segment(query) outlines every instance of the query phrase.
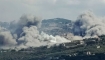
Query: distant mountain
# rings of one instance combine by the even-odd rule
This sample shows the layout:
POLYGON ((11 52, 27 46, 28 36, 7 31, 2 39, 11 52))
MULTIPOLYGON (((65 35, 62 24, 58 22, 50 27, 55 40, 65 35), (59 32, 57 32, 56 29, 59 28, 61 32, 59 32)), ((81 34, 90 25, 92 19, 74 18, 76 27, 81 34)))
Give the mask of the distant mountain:
POLYGON ((93 36, 98 35, 96 36, 104 35, 105 33, 105 29, 104 31, 105 27, 105 24, 101 21, 103 20, 99 20, 99 22, 96 18, 95 20, 95 17, 90 14, 91 15, 85 14, 81 14, 83 15, 80 15, 76 21, 74 21, 62 18, 58 18, 43 20, 42 22, 41 31, 43 31, 48 34, 57 35, 64 35, 69 33, 73 33, 73 35, 85 37, 88 36, 93 36), (96 20, 98 21, 95 21, 96 20))
POLYGON ((70 32, 72 32, 72 29, 74 22, 70 20, 62 18, 53 18, 55 19, 51 19, 43 20, 42 22, 41 29, 39 30, 43 31, 48 34, 55 35, 60 35, 70 32))

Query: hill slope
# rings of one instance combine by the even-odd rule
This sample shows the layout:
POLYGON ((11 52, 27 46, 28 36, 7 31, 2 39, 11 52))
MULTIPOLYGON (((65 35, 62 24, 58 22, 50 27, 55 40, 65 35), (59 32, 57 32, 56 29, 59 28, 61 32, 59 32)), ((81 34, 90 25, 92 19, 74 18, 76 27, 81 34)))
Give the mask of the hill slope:
POLYGON ((72 30, 73 22, 71 20, 60 18, 56 18, 54 19, 43 20, 42 22, 41 29, 39 30, 43 31, 48 34, 53 35, 61 35, 65 33, 72 32, 72 30))

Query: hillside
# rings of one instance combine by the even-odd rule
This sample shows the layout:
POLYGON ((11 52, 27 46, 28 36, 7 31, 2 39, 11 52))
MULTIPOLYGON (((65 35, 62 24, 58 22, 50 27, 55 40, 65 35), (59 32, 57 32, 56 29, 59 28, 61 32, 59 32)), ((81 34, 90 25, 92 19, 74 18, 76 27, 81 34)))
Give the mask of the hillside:
POLYGON ((68 60, 70 59, 77 60, 78 57, 78 60, 82 60, 80 59, 85 60, 104 60, 105 58, 104 59, 105 53, 104 55, 105 51, 105 45, 104 47, 105 43, 105 35, 101 35, 103 36, 99 36, 98 40, 97 38, 94 38, 84 39, 82 42, 77 40, 78 41, 73 41, 70 43, 64 43, 59 45, 55 45, 49 48, 47 46, 37 47, 35 48, 31 47, 26 49, 22 49, 18 51, 9 49, 10 50, 1 50, 0 55, 0 60, 15 60, 13 59, 18 60, 68 60))
POLYGON ((73 23, 75 22, 72 21, 67 19, 59 18, 56 18, 52 19, 42 20, 42 22, 41 29, 39 30, 43 31, 48 34, 53 35, 61 35, 72 32, 73 23))
MULTIPOLYGON (((81 17, 74 22, 71 20, 60 18, 50 19, 44 20, 41 22, 39 22, 39 20, 34 20, 34 18, 33 16, 33 20, 32 20, 26 16, 25 19, 23 15, 23 19, 19 21, 16 25, 11 23, 10 26, 8 26, 9 24, 0 22, 1 25, 1 34, 0 36, 1 40, 0 41, 1 45, 0 56, 0 60, 77 60, 78 57, 78 60, 96 60, 100 60, 105 59, 104 57, 105 55, 105 41, 104 25, 99 23, 94 23, 94 24, 89 21, 88 20, 83 18, 84 15, 83 14, 81 19, 81 17), (90 38, 86 38, 80 40, 80 39, 73 40, 68 38, 69 36, 71 39, 71 36, 76 37, 74 36, 78 36, 82 38, 85 37, 90 36, 90 38), (8 49, 2 49, 3 46, 6 46, 10 48, 8 49), (18 47, 19 47, 28 47, 25 49, 26 48, 18 49, 18 47), (15 44, 17 46, 13 49, 11 49, 13 45, 14 48, 15 44), (38 25, 41 23, 41 27, 39 29, 38 25), (97 35, 93 38, 91 38, 91 37, 95 35, 97 35), (68 40, 72 42, 66 42, 65 44, 65 41, 69 41, 68 40), (42 30, 44 33, 41 34, 42 30), (8 38, 12 38, 10 39, 8 41, 8 38), (2 27, 6 27, 5 28, 2 28, 2 27), (7 30, 6 30, 4 29, 7 28, 7 30), (10 31, 7 31, 9 30, 10 28, 10 31), (15 34, 16 32, 17 36, 15 34), (58 35, 58 37, 55 36, 58 35), (63 43, 58 43, 61 42, 63 43), (53 45, 48 45, 51 44, 53 45), (39 46, 41 47, 36 47, 39 46), (53 44, 54 43, 56 44, 53 44), (40 45, 41 44, 43 45, 40 45)), ((88 16, 87 14, 86 18, 87 16, 91 19, 90 15, 88 16)))

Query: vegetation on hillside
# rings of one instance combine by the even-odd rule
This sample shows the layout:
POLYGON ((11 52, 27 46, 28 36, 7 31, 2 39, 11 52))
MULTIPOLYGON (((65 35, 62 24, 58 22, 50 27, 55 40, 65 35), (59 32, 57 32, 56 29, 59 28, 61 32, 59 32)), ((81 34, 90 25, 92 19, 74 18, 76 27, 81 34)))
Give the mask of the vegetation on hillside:
POLYGON ((105 35, 101 35, 103 36, 99 36, 99 38, 94 38, 84 39, 83 42, 85 42, 81 44, 81 41, 74 41, 70 43, 63 43, 57 46, 58 45, 53 46, 49 48, 46 46, 37 47, 35 48, 31 47, 26 49, 22 49, 18 51, 9 49, 10 50, 5 50, 1 49, 0 52, 0 60, 61 60, 63 59, 68 60, 72 59, 70 60, 82 60, 80 59, 85 60, 94 60, 92 59, 96 60, 100 60, 105 59, 104 56, 105 56, 104 52, 105 54, 105 35))

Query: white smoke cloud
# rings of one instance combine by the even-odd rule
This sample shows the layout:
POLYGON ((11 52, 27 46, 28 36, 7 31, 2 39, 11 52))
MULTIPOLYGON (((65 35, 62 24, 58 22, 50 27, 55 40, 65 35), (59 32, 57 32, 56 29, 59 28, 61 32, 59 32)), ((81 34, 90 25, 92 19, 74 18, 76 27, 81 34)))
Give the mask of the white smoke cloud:
POLYGON ((74 25, 74 34, 82 36, 90 36, 99 35, 97 36, 105 34, 105 30, 103 29, 105 29, 105 25, 102 19, 95 16, 92 12, 88 11, 89 12, 86 12, 80 15, 74 25))
POLYGON ((25 47, 31 47, 29 46, 34 47, 36 47, 48 45, 51 45, 59 43, 69 42, 71 41, 59 36, 55 36, 55 37, 51 35, 49 35, 43 32, 40 34, 39 31, 38 31, 36 26, 32 26, 30 27, 24 27, 23 30, 22 35, 23 33, 22 37, 19 38, 18 41, 21 42, 22 46, 25 47))
POLYGON ((46 45, 51 46, 55 44, 58 44, 67 42, 71 42, 71 40, 81 40, 85 37, 92 36, 97 36, 105 34, 105 26, 104 22, 105 24, 105 19, 101 19, 97 17, 92 13, 91 12, 88 12, 81 14, 77 19, 74 24, 73 27, 73 34, 70 33, 67 37, 68 39, 65 38, 57 35, 56 36, 50 35, 47 34, 43 32, 39 32, 38 29, 39 28, 41 23, 41 19, 36 17, 32 15, 25 15, 21 16, 20 20, 16 23, 10 23, 10 27, 6 29, 7 28, 0 27, 0 44, 1 48, 4 48, 4 46, 9 47, 18 48, 22 48, 35 47, 44 46, 46 45))
POLYGON ((84 39, 80 36, 73 36, 72 41, 77 40, 82 40, 84 39))
POLYGON ((0 27, 0 48, 5 47, 9 47, 7 48, 14 46, 16 46, 17 42, 16 41, 13 37, 10 31, 7 31, 5 28, 1 27, 0 27))
POLYGON ((24 31, 22 30, 24 27, 28 27, 35 26, 39 28, 41 24, 41 19, 38 17, 33 16, 35 15, 23 15, 19 18, 21 19, 15 24, 11 23, 10 27, 12 28, 10 29, 12 33, 13 32, 15 35, 16 33, 18 38, 19 38, 21 33, 24 31))
POLYGON ((17 40, 22 41, 22 44, 26 46, 39 46, 40 44, 40 40, 38 40, 39 32, 40 31, 38 31, 36 26, 32 26, 32 27, 27 28, 29 27, 24 27, 23 30, 22 35, 23 33, 22 37, 21 37, 17 40))
POLYGON ((9 32, 7 29, 1 28, 0 33, 0 42, 2 45, 2 48, 5 48, 3 46, 8 45, 12 46, 13 48, 17 47, 15 48, 21 48, 36 47, 43 46, 47 45, 50 46, 54 44, 57 44, 66 42, 70 42, 71 41, 66 39, 66 38, 58 36, 55 36, 49 35, 43 32, 40 33, 38 30, 38 28, 39 28, 41 23, 41 19, 38 18, 32 15, 23 15, 23 17, 22 15, 20 19, 17 23, 15 22, 11 22, 10 25, 9 31, 10 30, 9 32), (3 41, 3 45, 2 43, 3 41))

